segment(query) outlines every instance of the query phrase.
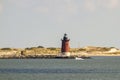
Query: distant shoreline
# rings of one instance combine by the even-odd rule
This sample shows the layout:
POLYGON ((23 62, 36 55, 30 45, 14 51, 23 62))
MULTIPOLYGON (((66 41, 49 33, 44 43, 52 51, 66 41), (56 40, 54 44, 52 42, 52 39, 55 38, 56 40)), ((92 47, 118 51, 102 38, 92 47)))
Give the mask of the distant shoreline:
MULTIPOLYGON (((37 58, 42 59, 44 59, 42 58, 47 59, 48 57, 48 59, 52 58, 56 58, 58 54, 59 55, 61 52, 61 48, 53 48, 55 47, 45 48, 40 46, 38 47, 34 47, 21 49, 17 48, 1 48, 0 51, 0 59, 13 59, 11 58, 15 59, 19 58, 17 59, 30 59, 28 58, 34 59, 39 59, 37 58)), ((68 58, 82 57, 86 57, 97 56, 120 56, 120 49, 118 49, 114 47, 100 47, 90 46, 86 46, 88 47, 78 48, 71 48, 70 51, 70 55, 72 55, 68 58)))

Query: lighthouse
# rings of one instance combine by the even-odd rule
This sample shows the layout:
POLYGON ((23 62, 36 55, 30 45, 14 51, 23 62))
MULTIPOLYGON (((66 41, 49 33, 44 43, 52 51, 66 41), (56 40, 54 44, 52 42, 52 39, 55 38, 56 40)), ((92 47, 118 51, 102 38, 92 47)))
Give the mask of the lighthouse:
POLYGON ((64 38, 60 40, 62 41, 61 48, 61 56, 70 56, 70 52, 68 51, 70 51, 70 47, 69 43, 70 39, 68 39, 66 32, 63 37, 64 38))

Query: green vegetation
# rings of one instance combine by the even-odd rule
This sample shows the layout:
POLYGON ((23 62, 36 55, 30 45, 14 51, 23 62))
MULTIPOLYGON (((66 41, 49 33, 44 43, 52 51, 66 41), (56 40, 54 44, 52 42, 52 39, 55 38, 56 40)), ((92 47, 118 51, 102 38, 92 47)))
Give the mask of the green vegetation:
POLYGON ((13 50, 10 48, 3 48, 0 50, 13 50))

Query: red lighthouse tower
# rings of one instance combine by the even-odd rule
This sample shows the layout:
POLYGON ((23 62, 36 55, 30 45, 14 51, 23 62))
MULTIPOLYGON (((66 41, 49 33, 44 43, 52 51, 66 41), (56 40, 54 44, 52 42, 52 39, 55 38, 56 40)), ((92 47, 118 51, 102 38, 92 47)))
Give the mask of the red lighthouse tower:
POLYGON ((69 40, 66 33, 65 32, 63 39, 61 40, 62 42, 61 51, 61 55, 64 56, 70 56, 70 52, 68 51, 70 51, 70 47, 69 43, 70 39, 69 40))

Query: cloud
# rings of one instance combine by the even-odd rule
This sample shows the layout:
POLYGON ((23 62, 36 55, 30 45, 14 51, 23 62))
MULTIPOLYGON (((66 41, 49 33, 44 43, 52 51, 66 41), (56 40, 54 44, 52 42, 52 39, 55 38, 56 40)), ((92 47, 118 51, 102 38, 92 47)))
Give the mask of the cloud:
POLYGON ((17 7, 22 9, 31 11, 35 13, 42 13, 43 14, 48 13, 48 6, 45 4, 47 0, 43 1, 45 0, 38 1, 40 0, 34 0, 36 1, 32 0, 9 0, 9 2, 10 2, 17 7))
POLYGON ((119 0, 109 0, 108 7, 109 8, 114 8, 118 7, 119 4, 119 0))
POLYGON ((23 8, 27 8, 31 7, 34 3, 36 1, 30 0, 7 0, 18 7, 23 8))
POLYGON ((98 4, 101 8, 102 7, 109 9, 108 8, 110 9, 117 8, 119 4, 119 0, 97 0, 97 6, 98 4))
POLYGON ((96 8, 94 1, 95 0, 85 0, 85 2, 84 6, 87 10, 92 11, 94 11, 96 8))
POLYGON ((86 9, 90 11, 94 11, 101 8, 110 9, 118 8, 120 4, 119 1, 120 0, 85 0, 84 3, 85 10, 86 9))
POLYGON ((27 11, 29 7, 29 11, 31 9, 36 12, 41 13, 48 13, 49 10, 51 14, 52 10, 54 12, 60 12, 60 10, 62 14, 63 13, 67 14, 65 13, 70 14, 76 14, 78 10, 78 5, 77 7, 76 1, 72 0, 9 0, 9 2, 10 2, 14 5, 16 5, 16 7, 23 8, 23 9, 27 9, 27 11), (57 11, 54 11, 55 10, 57 11))

